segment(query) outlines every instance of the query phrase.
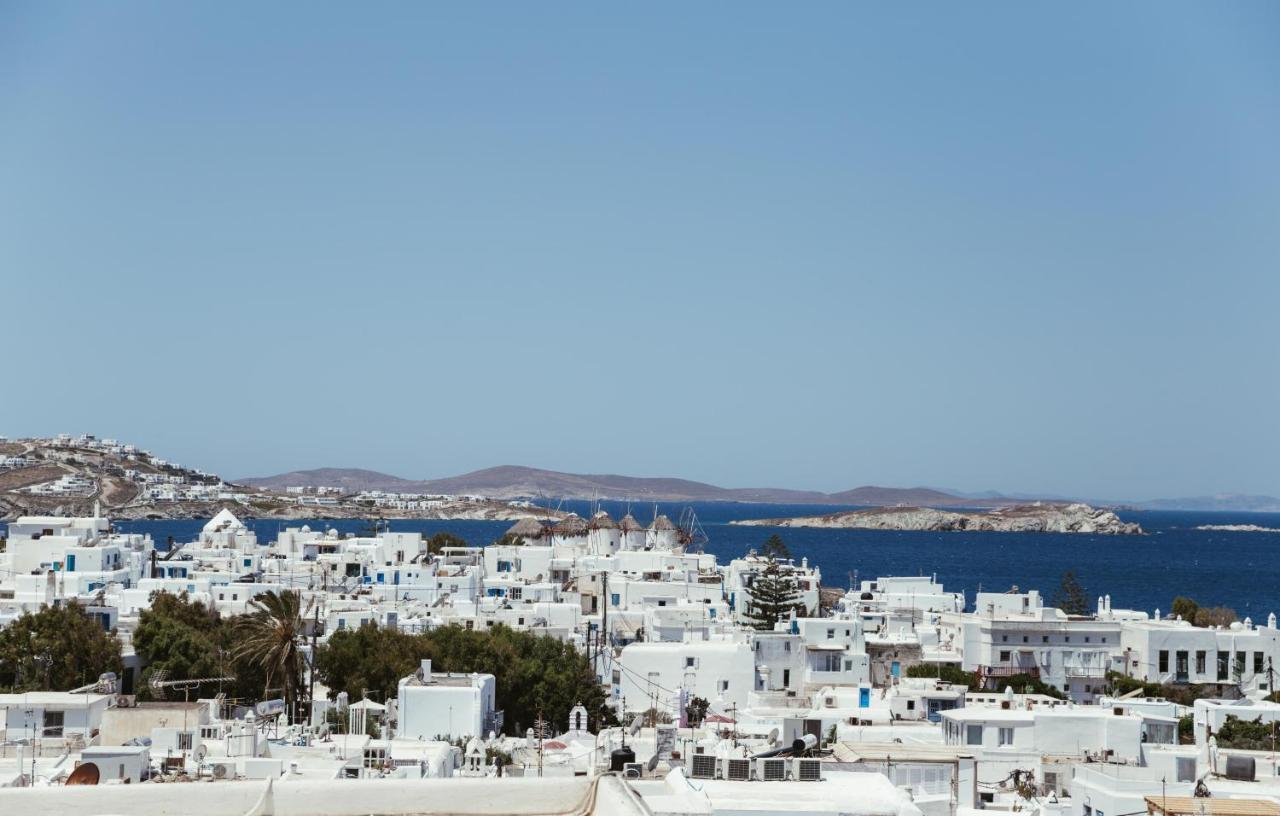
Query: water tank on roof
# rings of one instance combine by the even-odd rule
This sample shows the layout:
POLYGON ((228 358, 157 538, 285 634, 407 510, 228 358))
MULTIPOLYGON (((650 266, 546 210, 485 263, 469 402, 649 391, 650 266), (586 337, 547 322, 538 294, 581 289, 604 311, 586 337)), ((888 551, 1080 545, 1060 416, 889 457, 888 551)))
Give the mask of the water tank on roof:
POLYGON ((625 745, 611 752, 610 763, 610 771, 623 773, 627 764, 635 762, 635 751, 625 745))
POLYGON ((1255 781, 1255 757, 1233 755, 1227 757, 1225 776, 1229 779, 1241 781, 1255 781))

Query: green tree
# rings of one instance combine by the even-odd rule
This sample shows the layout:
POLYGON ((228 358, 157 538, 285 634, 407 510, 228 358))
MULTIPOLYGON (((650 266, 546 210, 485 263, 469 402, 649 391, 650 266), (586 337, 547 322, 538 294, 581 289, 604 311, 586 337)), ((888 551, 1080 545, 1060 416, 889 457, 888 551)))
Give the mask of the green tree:
POLYGON ((138 695, 144 701, 153 696, 147 681, 161 669, 173 680, 223 676, 228 673, 223 622, 217 611, 204 604, 189 600, 186 594, 176 595, 159 591, 152 596, 150 607, 139 614, 139 622, 133 634, 133 644, 138 654, 147 664, 137 685, 138 695))
POLYGON ((264 674, 263 695, 270 697, 271 692, 278 689, 290 710, 304 695, 303 679, 304 659, 300 645, 303 629, 301 595, 296 590, 266 592, 257 596, 252 603, 255 612, 235 619, 234 631, 238 641, 233 654, 236 659, 261 668, 264 674))
POLYGON ((493 541, 491 546, 521 546, 526 543, 523 537, 514 533, 508 532, 493 541))
POLYGON ((709 707, 709 701, 704 698, 698 696, 694 696, 686 703, 686 713, 688 724, 692 727, 697 727, 701 725, 705 718, 709 707))
POLYGON ((773 630, 776 623, 790 614, 792 610, 801 611, 799 591, 794 578, 782 574, 776 563, 771 563, 765 570, 756 576, 750 587, 750 600, 746 614, 753 627, 762 631, 773 630))
POLYGON ((1225 721, 1215 734, 1219 748, 1262 751, 1271 750, 1280 740, 1280 727, 1274 722, 1262 722, 1261 714, 1252 721, 1244 720, 1229 714, 1225 721))
POLYGON ((1198 603, 1189 597, 1179 596, 1173 599, 1170 610, 1171 615, 1175 617, 1179 617, 1183 620, 1194 624, 1199 607, 1198 603))
POLYGON ((90 617, 76 602, 46 607, 35 613, 25 613, 0 631, 0 689, 7 691, 67 690, 93 682, 104 672, 122 672, 120 644, 114 633, 107 633, 97 619, 90 617))
POLYGON ((315 665, 316 673, 333 691, 345 690, 357 700, 365 689, 376 694, 381 701, 396 696, 399 680, 417 669, 422 659, 430 655, 428 639, 369 623, 354 629, 339 630, 330 635, 326 644, 317 650, 315 665))
POLYGON ((1089 605, 1085 591, 1077 579, 1073 571, 1068 571, 1063 574, 1060 586, 1054 596, 1053 605, 1068 615, 1087 615, 1089 611, 1089 605))
POLYGON ((774 533, 762 544, 761 553, 765 557, 782 560, 790 560, 792 557, 788 547, 780 535, 774 533))
POLYGON ((539 718, 558 724, 567 723, 570 708, 581 702, 596 725, 613 723, 612 711, 605 705, 606 695, 586 657, 566 642, 498 625, 479 632, 451 624, 419 635, 407 635, 367 626, 350 633, 335 632, 318 651, 316 663, 317 674, 334 695, 342 690, 357 699, 363 689, 380 689, 388 696, 393 694, 400 678, 413 673, 422 658, 432 659, 434 672, 488 673, 495 675, 497 704, 504 712, 504 730, 513 735, 539 718))

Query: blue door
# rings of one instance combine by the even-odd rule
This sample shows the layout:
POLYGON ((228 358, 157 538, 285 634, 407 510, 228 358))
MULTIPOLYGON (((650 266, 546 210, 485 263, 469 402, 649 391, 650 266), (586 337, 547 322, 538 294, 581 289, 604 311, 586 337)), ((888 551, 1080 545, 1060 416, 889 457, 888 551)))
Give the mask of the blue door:
POLYGON ((866 688, 861 688, 859 691, 859 708, 865 708, 869 707, 870 701, 870 689, 866 688))
POLYGON ((891 673, 892 677, 896 678, 900 678, 901 674, 901 667, 899 661, 893 661, 891 664, 891 673))
POLYGON ((66 571, 70 572, 71 571, 75 571, 76 554, 68 554, 66 558, 66 571))

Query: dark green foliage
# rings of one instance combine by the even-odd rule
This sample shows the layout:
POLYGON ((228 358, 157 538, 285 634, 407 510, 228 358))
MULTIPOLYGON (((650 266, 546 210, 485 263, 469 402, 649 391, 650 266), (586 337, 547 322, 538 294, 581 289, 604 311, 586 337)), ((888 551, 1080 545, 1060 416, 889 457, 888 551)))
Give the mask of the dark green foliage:
POLYGON ((1067 571, 1063 575, 1060 587, 1055 594, 1052 604, 1068 615, 1087 615, 1090 611, 1086 592, 1077 579, 1073 571, 1067 571))
POLYGON ((691 727, 697 727, 701 725, 706 716, 709 705, 709 701, 702 697, 694 696, 686 703, 686 714, 688 722, 691 727))
POLYGON ((253 600, 254 612, 234 619, 232 628, 236 639, 232 654, 238 663, 246 664, 262 671, 264 675, 263 696, 267 698, 281 696, 292 711, 296 702, 305 697, 307 689, 303 685, 305 662, 301 646, 304 626, 301 593, 291 590, 278 592, 263 592, 253 600))
POLYGON ((1183 620, 1194 624, 1199 607, 1198 603, 1193 599, 1183 596, 1179 596, 1174 598, 1170 608, 1170 614, 1175 618, 1179 617, 1183 620))
POLYGON ((36 613, 26 613, 0 631, 0 691, 67 690, 94 682, 103 672, 122 672, 120 644, 114 633, 108 633, 76 603, 68 603, 58 606, 45 608, 36 613))
POLYGON ((140 700, 151 700, 155 696, 147 682, 158 670, 165 669, 170 680, 177 680, 231 676, 235 680, 193 688, 192 694, 201 695, 222 691, 234 699, 249 703, 262 699, 267 685, 265 668, 249 659, 236 654, 238 617, 224 618, 208 606, 188 599, 187 594, 175 595, 164 591, 152 595, 150 608, 142 611, 133 638, 135 649, 148 665, 143 671, 136 688, 140 700))
POLYGON ((367 624, 355 629, 335 631, 317 651, 315 662, 317 674, 334 694, 345 689, 354 701, 359 700, 365 689, 376 700, 383 701, 395 696, 399 680, 417 669, 422 659, 430 657, 429 646, 425 638, 403 633, 398 630, 367 624))
POLYGON ((1039 694, 1059 699, 1066 699, 1066 695, 1058 688, 1026 674, 1017 674, 1007 677, 993 678, 995 691, 1002 691, 1010 687, 1017 693, 1039 694))
POLYGON ((1217 687, 1210 685, 1172 684, 1147 683, 1117 672, 1107 672, 1108 689, 1115 695, 1123 695, 1138 689, 1142 689, 1142 695, 1148 697, 1162 697, 1176 704, 1190 706, 1194 704, 1195 700, 1204 697, 1218 697, 1220 693, 1217 687))
POLYGON ((518 631, 499 625, 480 632, 457 626, 445 626, 420 635, 407 635, 366 626, 354 631, 335 632, 319 650, 316 661, 319 676, 333 694, 344 691, 357 700, 365 688, 383 693, 383 699, 394 694, 399 679, 416 671, 422 658, 430 658, 436 672, 487 673, 495 675, 497 704, 505 713, 505 730, 512 735, 533 724, 541 711, 542 719, 560 725, 567 722, 570 709, 579 702, 588 710, 592 727, 613 722, 611 711, 604 705, 606 696, 586 658, 568 644, 553 638, 518 631))
POLYGON ((1244 720, 1229 714, 1225 721, 1215 734, 1219 747, 1246 750, 1268 751, 1273 749, 1280 740, 1280 725, 1274 722, 1264 723, 1261 716, 1252 721, 1244 720))
POLYGON ((788 616, 794 610, 802 614, 799 591, 794 578, 781 574, 776 562, 756 576, 750 587, 751 598, 746 615, 752 626, 758 630, 767 631, 773 630, 777 622, 788 616))
POLYGON ((134 648, 147 664, 137 686, 139 699, 152 699, 152 693, 147 683, 157 671, 164 670, 173 680, 230 675, 224 653, 223 622, 216 611, 199 602, 189 601, 184 592, 180 597, 162 591, 152 596, 150 608, 142 611, 133 636, 134 648))
POLYGON ((1194 744, 1194 714, 1187 714, 1179 718, 1178 723, 1178 736, 1180 744, 1194 744))
POLYGON ((507 546, 505 545, 521 546, 526 543, 523 537, 513 533, 508 532, 492 542, 492 546, 507 546))
POLYGON ((790 560, 792 556, 787 546, 781 536, 775 533, 770 536, 761 547, 761 555, 770 558, 782 560, 790 560))
MULTIPOLYGON (((976 673, 964 671, 953 664, 918 664, 907 668, 906 673, 908 677, 937 678, 952 684, 965 686, 972 691, 980 688, 976 673)), ((1040 694, 1058 699, 1065 699, 1064 693, 1057 688, 1027 674, 1018 674, 1006 677, 989 678, 990 688, 996 691, 1003 691, 1007 688, 1012 688, 1017 693, 1040 694)))

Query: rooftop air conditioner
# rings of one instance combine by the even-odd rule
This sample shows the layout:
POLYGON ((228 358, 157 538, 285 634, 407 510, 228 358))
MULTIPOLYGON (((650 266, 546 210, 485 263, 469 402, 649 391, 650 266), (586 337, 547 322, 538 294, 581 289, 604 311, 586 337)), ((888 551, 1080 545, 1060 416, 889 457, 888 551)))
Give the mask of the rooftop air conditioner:
POLYGON ((784 781, 787 777, 787 760, 784 758, 764 758, 758 760, 757 769, 757 779, 764 781, 784 781))
POLYGON ((623 774, 626 779, 638 779, 643 776, 644 763, 625 763, 623 767, 623 774))
POLYGON ((210 771, 211 775, 214 779, 234 779, 236 776, 236 766, 234 762, 216 762, 211 765, 210 771))
POLYGON ((793 779, 800 781, 821 781, 821 761, 817 759, 807 758, 794 759, 793 779))
POLYGON ((691 775, 693 778, 712 779, 716 777, 717 761, 715 756, 707 754, 694 754, 691 758, 691 775))
POLYGON ((747 759, 736 758, 722 760, 721 777, 726 780, 735 781, 749 781, 751 777, 751 761, 747 759))

